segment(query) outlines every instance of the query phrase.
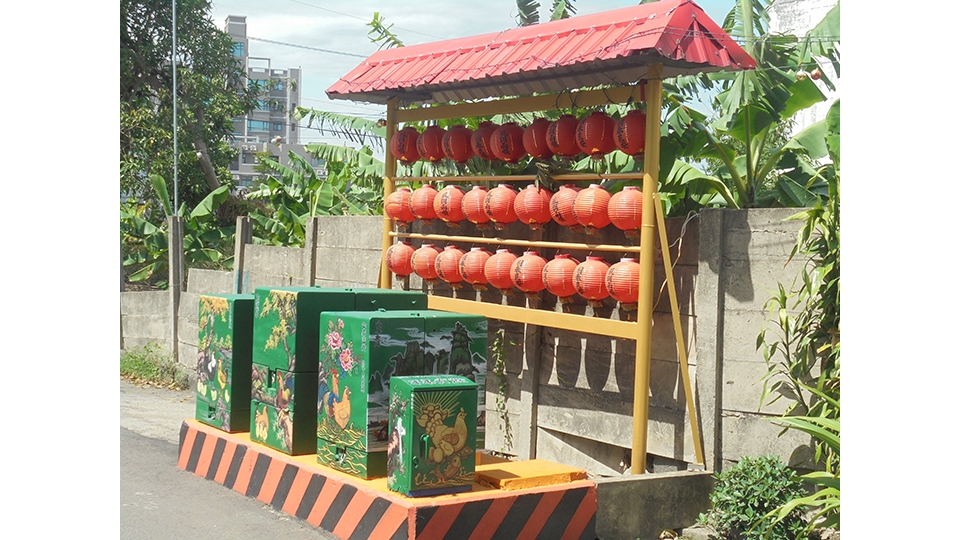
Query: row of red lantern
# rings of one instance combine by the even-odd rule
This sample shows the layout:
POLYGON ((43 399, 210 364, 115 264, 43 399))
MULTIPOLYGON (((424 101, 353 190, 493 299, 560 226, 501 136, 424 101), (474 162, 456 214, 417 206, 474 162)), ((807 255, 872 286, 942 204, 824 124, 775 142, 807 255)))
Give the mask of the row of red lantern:
POLYGON ((556 193, 532 184, 518 192, 511 186, 503 184, 490 190, 475 185, 468 193, 457 186, 448 186, 439 191, 431 185, 425 185, 413 191, 403 186, 388 196, 384 204, 386 216, 404 226, 418 219, 426 221, 439 219, 456 228, 463 219, 483 228, 492 223, 499 230, 518 220, 536 230, 552 220, 560 225, 575 228, 584 228, 591 234, 610 224, 625 232, 628 237, 637 238, 642 219, 642 193, 636 186, 627 186, 613 196, 600 185, 591 185, 584 190, 569 184, 561 187, 556 193))
POLYGON ((631 156, 641 155, 644 151, 646 123, 646 114, 640 110, 632 110, 621 119, 615 120, 604 112, 597 111, 581 120, 570 114, 563 115, 554 122, 540 117, 525 129, 513 121, 499 125, 489 121, 481 122, 476 131, 461 125, 455 125, 446 130, 436 125, 429 126, 421 133, 411 125, 395 132, 390 141, 390 150, 395 158, 408 165, 422 159, 435 163, 447 158, 461 164, 476 156, 485 160, 498 160, 514 164, 528 155, 540 159, 549 159, 555 156, 573 158, 583 153, 598 159, 617 149, 631 156))
POLYGON ((389 270, 399 276, 408 276, 414 273, 430 283, 439 279, 457 288, 464 282, 483 290, 488 284, 507 295, 514 287, 531 296, 545 290, 568 303, 576 293, 597 307, 608 296, 626 305, 637 303, 639 283, 639 264, 635 258, 624 258, 611 266, 601 257, 588 255, 582 263, 567 254, 557 254, 549 263, 534 251, 526 251, 519 257, 506 249, 498 249, 494 255, 482 247, 475 247, 466 252, 451 244, 441 251, 432 244, 425 244, 415 250, 409 242, 401 241, 387 249, 386 262, 389 270))

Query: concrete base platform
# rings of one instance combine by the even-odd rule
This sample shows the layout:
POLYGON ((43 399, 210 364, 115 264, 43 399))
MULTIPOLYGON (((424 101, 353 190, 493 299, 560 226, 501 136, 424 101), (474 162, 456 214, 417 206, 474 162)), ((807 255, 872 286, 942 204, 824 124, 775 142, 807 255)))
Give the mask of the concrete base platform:
MULTIPOLYGON (((528 479, 528 487, 506 490, 475 484, 470 492, 421 498, 408 498, 387 489, 386 478, 363 480, 320 465, 314 455, 290 456, 250 440, 248 433, 229 434, 189 419, 181 425, 178 467, 272 506, 279 511, 295 516, 342 539, 461 539, 468 540, 503 539, 533 539, 592 540, 596 539, 597 485, 589 480, 578 478, 577 470, 539 460, 532 469, 511 463, 509 474, 528 479)), ((498 477, 497 469, 503 462, 477 466, 489 476, 498 477)))

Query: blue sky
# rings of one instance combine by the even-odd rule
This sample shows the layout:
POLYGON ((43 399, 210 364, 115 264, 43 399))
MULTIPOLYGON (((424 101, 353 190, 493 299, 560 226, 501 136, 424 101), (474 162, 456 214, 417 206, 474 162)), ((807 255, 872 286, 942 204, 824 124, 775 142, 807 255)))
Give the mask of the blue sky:
MULTIPOLYGON (((321 0, 225 0, 214 2, 211 16, 216 24, 222 28, 227 15, 246 15, 248 36, 256 38, 367 57, 378 49, 367 37, 367 25, 376 11, 390 24, 394 25, 392 29, 407 45, 498 31, 516 26, 516 0, 455 1, 433 0, 395 0, 388 2, 381 0, 355 0, 351 2, 333 2, 321 0)), ((384 106, 326 99, 325 90, 339 77, 353 69, 363 59, 358 57, 317 51, 291 46, 251 40, 249 55, 271 58, 271 68, 301 67, 302 71, 301 94, 298 105, 371 118, 381 117, 384 106)), ((578 15, 626 7, 638 3, 630 0, 576 0, 575 5, 578 15)), ((734 4, 732 0, 704 0, 697 2, 713 20, 720 24, 734 4)), ((301 129, 301 142, 340 142, 332 137, 322 136, 315 130, 301 129)), ((550 0, 541 0, 541 20, 548 20, 550 0)))

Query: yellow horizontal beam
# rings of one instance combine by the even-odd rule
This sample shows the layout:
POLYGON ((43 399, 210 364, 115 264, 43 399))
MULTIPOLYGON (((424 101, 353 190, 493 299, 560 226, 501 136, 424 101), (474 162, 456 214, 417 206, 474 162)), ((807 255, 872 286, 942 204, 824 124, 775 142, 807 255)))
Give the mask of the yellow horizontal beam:
MULTIPOLYGON (((389 178, 396 182, 425 183, 432 182, 455 183, 494 182, 522 182, 527 181, 531 182, 537 179, 537 175, 515 175, 493 176, 489 175, 481 176, 472 176, 398 177, 389 178)), ((642 179, 643 171, 626 173, 575 173, 550 175, 553 180, 561 183, 565 182, 590 181, 599 182, 606 179, 624 180, 635 179, 642 179)))
POLYGON ((501 320, 600 335, 626 339, 636 339, 638 328, 638 322, 617 321, 574 314, 561 313, 515 306, 508 306, 468 300, 429 295, 427 304, 428 308, 441 311, 473 314, 501 320))
POLYGON ((438 234, 402 233, 392 232, 387 233, 392 237, 420 240, 439 241, 463 243, 472 243, 529 247, 535 247, 549 249, 577 250, 634 253, 640 253, 640 246, 632 246, 608 244, 569 243, 559 242, 516 240, 509 239, 446 235, 438 234))
POLYGON ((566 109, 596 107, 609 104, 623 104, 629 101, 640 102, 641 85, 594 90, 495 100, 420 108, 397 110, 396 122, 414 122, 453 118, 493 116, 499 114, 503 114, 566 109))

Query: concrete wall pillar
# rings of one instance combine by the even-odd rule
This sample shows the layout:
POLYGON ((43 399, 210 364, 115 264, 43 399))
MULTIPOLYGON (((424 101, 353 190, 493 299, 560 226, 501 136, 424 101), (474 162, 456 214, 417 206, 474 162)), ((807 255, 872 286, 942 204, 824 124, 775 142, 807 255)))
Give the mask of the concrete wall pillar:
POLYGON ((241 294, 248 288, 246 276, 244 269, 244 257, 246 244, 252 244, 252 222, 250 216, 239 216, 236 221, 235 234, 234 267, 234 293, 241 294))
POLYGON ((320 217, 312 217, 307 219, 305 226, 305 231, 304 254, 303 260, 304 266, 303 271, 304 285, 310 287, 314 286, 316 282, 317 244, 320 227, 320 217))
POLYGON ((722 455, 720 420, 722 392, 723 326, 724 294, 720 278, 723 260, 724 231, 723 226, 726 209, 701 209, 699 231, 700 235, 697 285, 695 290, 697 359, 696 380, 696 397, 703 441, 704 458, 707 470, 720 470, 722 455))

